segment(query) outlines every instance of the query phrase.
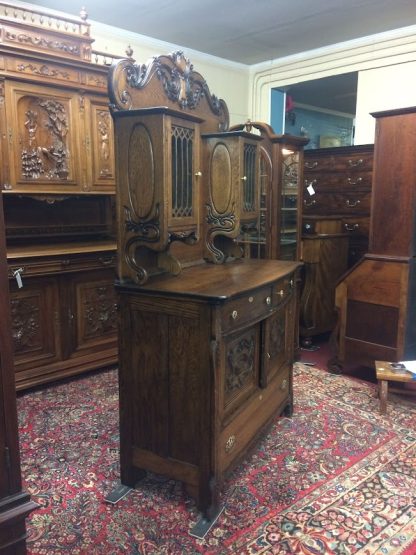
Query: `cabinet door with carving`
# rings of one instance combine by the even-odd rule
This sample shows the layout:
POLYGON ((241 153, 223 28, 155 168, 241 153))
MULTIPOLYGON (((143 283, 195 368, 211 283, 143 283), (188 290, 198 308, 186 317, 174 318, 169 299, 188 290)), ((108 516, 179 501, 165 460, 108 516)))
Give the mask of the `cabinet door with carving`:
POLYGON ((76 192, 80 183, 79 161, 81 153, 79 146, 79 120, 76 116, 80 110, 80 98, 76 93, 25 83, 6 82, 6 106, 8 163, 4 176, 3 190, 29 193, 76 192))
POLYGON ((261 373, 261 383, 262 387, 266 387, 280 372, 285 371, 292 364, 293 342, 293 334, 288 330, 292 330, 293 326, 293 316, 292 312, 293 302, 288 301, 282 306, 280 306, 274 314, 264 321, 263 328, 263 348, 264 358, 261 373))
POLYGON ((222 395, 222 404, 223 423, 227 423, 234 413, 239 410, 250 397, 258 390, 260 367, 259 363, 260 343, 260 324, 256 324, 226 337, 224 343, 224 365, 223 386, 221 387, 222 395))
POLYGON ((23 287, 19 289, 15 283, 11 282, 10 287, 12 323, 12 333, 14 345, 16 380, 17 384, 25 371, 34 368, 51 364, 61 359, 60 328, 60 315, 58 285, 57 278, 32 278, 23 280, 23 287))
POLYGON ((86 125, 85 142, 87 156, 84 159, 86 166, 83 170, 87 176, 87 187, 90 192, 115 192, 115 181, 114 136, 112 119, 108 106, 108 101, 103 97, 93 96, 85 96, 85 120, 86 125))
POLYGON ((84 355, 95 351, 100 351, 107 346, 114 347, 116 343, 117 317, 116 297, 114 287, 114 269, 109 269, 101 272, 86 272, 71 276, 66 276, 62 282, 62 295, 66 298, 64 303, 66 307, 64 317, 68 326, 67 340, 65 346, 65 358, 69 358, 84 355))

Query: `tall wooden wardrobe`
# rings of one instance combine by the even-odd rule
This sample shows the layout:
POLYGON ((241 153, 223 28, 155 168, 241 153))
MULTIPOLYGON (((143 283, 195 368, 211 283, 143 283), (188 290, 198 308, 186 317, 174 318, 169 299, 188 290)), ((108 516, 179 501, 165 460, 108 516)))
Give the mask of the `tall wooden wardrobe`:
POLYGON ((12 329, 16 385, 18 390, 117 363, 116 309, 113 283, 116 251, 114 221, 115 176, 112 120, 108 108, 107 86, 108 60, 92 50, 90 26, 83 11, 80 18, 66 19, 40 11, 0 4, 0 125, 2 130, 0 142, 0 174, 4 205, 8 268, 11 293, 12 329))
POLYGON ((226 474, 244 456, 262 428, 280 413, 292 413, 292 372, 298 262, 245 258, 239 240, 243 229, 258 229, 261 224, 259 176, 259 147, 263 138, 243 130, 228 130, 228 105, 212 95, 204 78, 196 71, 181 51, 156 57, 146 65, 137 65, 127 58, 113 65, 109 78, 109 90, 115 127, 117 182, 118 259, 116 287, 119 299, 120 456, 122 485, 133 486, 146 470, 161 473, 184 482, 189 493, 194 496, 205 521, 212 522, 219 509, 219 493, 226 474))
POLYGON ((365 257, 345 275, 336 290, 336 303, 339 313, 339 324, 337 330, 338 348, 335 358, 329 362, 334 371, 340 371, 345 362, 354 362, 374 368, 374 360, 396 361, 406 359, 416 359, 416 320, 415 313, 416 291, 415 257, 416 205, 416 107, 401 109, 374 113, 376 124, 369 248, 365 257))

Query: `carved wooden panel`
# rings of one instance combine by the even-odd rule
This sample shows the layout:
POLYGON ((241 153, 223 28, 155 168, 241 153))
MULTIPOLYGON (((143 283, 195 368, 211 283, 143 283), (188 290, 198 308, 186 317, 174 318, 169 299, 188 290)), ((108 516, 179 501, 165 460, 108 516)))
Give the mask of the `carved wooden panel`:
POLYGON ((115 336, 117 328, 117 308, 115 292, 113 284, 113 270, 106 272, 81 274, 73 278, 68 277, 66 287, 70 294, 70 302, 67 315, 69 324, 71 328, 72 342, 70 354, 75 355, 86 348, 91 348, 94 344, 98 345, 109 338, 115 336))
POLYGON ((108 107, 108 101, 103 97, 92 97, 86 96, 85 101, 87 130, 86 139, 87 167, 88 183, 93 191, 96 187, 101 190, 114 189, 115 181, 114 142, 113 122, 108 107))
POLYGON ((264 365, 262 369, 261 383, 264 388, 282 368, 286 368, 289 363, 293 347, 293 336, 287 333, 288 328, 288 324, 290 320, 290 310, 292 310, 292 305, 287 303, 282 307, 268 319, 265 321, 264 330, 264 365))
POLYGON ((78 129, 74 114, 81 108, 74 93, 40 87, 36 85, 6 83, 6 102, 9 109, 7 113, 7 129, 10 163, 10 183, 2 185, 5 190, 16 190, 35 192, 42 192, 62 190, 69 191, 75 189, 80 178, 78 167, 80 153, 77 140, 78 129))
POLYGON ((228 337, 225 343, 224 388, 224 410, 227 415, 233 412, 241 404, 255 391, 259 384, 259 358, 260 328, 259 324, 228 337))
POLYGON ((52 277, 42 279, 24 279, 22 289, 11 281, 11 297, 12 331, 15 357, 16 371, 25 368, 28 364, 33 367, 53 362, 59 359, 61 355, 59 324, 59 304, 58 281, 52 277))

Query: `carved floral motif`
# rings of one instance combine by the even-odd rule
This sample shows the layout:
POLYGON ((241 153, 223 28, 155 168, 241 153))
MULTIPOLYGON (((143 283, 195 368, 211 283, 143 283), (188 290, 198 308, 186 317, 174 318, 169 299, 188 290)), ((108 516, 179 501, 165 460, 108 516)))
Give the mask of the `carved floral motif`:
POLYGON ((12 299, 11 302, 12 328, 12 334, 15 353, 19 353, 25 349, 32 347, 38 344, 38 335, 40 331, 39 312, 39 306, 30 300, 26 299, 12 299))
POLYGON ((227 360, 225 382, 225 391, 227 395, 239 389, 249 381, 254 376, 255 368, 255 347, 256 343, 254 331, 244 335, 237 343, 230 346, 227 355, 227 360))
POLYGON ((37 66, 33 64, 29 63, 30 64, 19 64, 17 67, 18 71, 23 72, 29 71, 36 75, 48 77, 54 77, 52 78, 60 77, 66 79, 70 79, 71 75, 68 72, 50 68, 46 65, 37 66))
POLYGON ((103 333, 114 332, 117 327, 116 305, 112 286, 100 286, 90 291, 86 303, 84 315, 85 332, 88 337, 97 336, 101 336, 103 333))

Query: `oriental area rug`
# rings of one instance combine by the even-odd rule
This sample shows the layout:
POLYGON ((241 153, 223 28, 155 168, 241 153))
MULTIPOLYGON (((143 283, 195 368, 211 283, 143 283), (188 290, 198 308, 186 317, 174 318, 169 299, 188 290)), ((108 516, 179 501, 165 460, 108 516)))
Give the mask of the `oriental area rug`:
POLYGON ((256 446, 228 478, 223 489, 224 511, 203 540, 190 536, 189 531, 199 518, 195 505, 179 483, 160 476, 150 475, 116 505, 105 503, 105 497, 119 482, 118 439, 118 390, 116 370, 105 371, 21 394, 18 398, 23 485, 40 507, 27 520, 29 555, 108 555, 125 554, 156 555, 260 555, 292 554, 315 555, 416 555, 416 407, 410 402, 389 402, 387 416, 381 416, 374 384, 343 376, 333 375, 316 368, 296 363, 294 382, 294 416, 277 418, 259 438, 256 446))

